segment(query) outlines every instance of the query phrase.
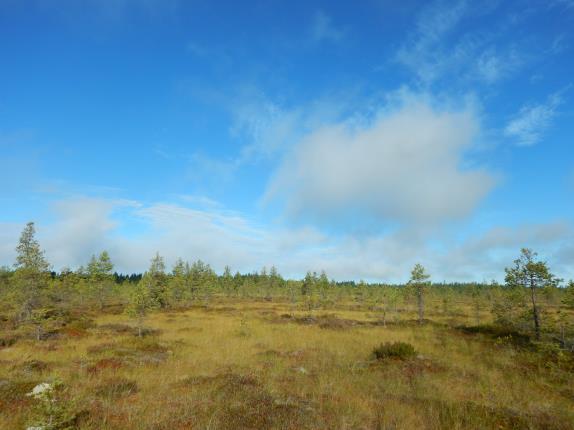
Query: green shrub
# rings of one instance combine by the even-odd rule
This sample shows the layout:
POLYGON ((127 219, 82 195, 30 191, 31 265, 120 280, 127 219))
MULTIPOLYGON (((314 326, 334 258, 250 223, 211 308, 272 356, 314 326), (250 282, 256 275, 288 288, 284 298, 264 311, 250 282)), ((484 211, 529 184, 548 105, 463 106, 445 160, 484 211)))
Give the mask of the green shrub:
POLYGON ((411 344, 403 342, 392 342, 394 343, 385 342, 373 350, 373 355, 375 359, 380 360, 391 359, 406 360, 411 358, 417 355, 415 348, 411 344))

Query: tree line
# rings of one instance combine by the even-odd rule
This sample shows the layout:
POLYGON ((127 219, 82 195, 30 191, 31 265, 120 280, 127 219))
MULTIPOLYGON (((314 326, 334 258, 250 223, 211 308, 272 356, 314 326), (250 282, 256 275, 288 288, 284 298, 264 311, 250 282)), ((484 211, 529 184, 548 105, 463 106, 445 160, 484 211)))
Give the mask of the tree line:
POLYGON ((178 259, 171 269, 167 268, 163 257, 157 253, 151 260, 149 267, 144 274, 125 275, 114 272, 114 265, 108 252, 102 251, 77 270, 63 269, 58 273, 52 271, 35 236, 35 225, 30 221, 23 230, 16 248, 17 256, 13 268, 0 268, 0 297, 2 301, 2 317, 22 326, 32 327, 36 338, 41 339, 46 326, 51 317, 63 309, 88 309, 104 312, 117 307, 133 318, 141 331, 146 314, 155 309, 169 309, 193 306, 207 306, 219 299, 237 300, 248 299, 288 302, 293 308, 311 312, 318 309, 332 309, 346 305, 364 307, 375 312, 384 324, 395 321, 410 308, 414 310, 418 324, 425 324, 429 312, 445 317, 454 315, 462 309, 468 314, 470 308, 476 327, 491 320, 500 325, 530 332, 539 340, 544 335, 559 336, 564 344, 572 334, 572 310, 574 306, 574 281, 565 284, 551 272, 546 262, 540 260, 535 252, 529 249, 522 249, 518 258, 505 270, 505 284, 495 283, 433 284, 425 268, 419 264, 415 265, 406 284, 398 285, 358 282, 336 282, 329 279, 326 273, 308 272, 302 280, 284 279, 274 266, 256 273, 241 274, 226 267, 222 274, 217 274, 210 265, 199 260, 191 263, 178 259))

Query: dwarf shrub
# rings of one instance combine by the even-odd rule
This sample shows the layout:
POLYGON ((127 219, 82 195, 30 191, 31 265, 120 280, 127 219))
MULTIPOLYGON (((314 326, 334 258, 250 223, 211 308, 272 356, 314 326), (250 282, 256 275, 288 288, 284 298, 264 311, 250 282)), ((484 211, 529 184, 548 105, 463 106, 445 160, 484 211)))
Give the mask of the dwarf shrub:
POLYGON ((403 342, 385 342, 373 350, 373 356, 378 360, 393 359, 406 360, 416 356, 417 353, 415 349, 411 344, 403 342))

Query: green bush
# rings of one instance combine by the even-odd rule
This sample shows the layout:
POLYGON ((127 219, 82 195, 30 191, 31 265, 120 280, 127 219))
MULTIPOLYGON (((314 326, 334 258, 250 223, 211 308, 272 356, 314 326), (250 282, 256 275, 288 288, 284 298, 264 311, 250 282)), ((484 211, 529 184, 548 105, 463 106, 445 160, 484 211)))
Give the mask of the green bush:
POLYGON ((415 348, 411 344, 403 342, 392 342, 394 343, 385 342, 373 350, 373 355, 375 359, 380 360, 391 359, 406 360, 411 358, 417 355, 415 348))

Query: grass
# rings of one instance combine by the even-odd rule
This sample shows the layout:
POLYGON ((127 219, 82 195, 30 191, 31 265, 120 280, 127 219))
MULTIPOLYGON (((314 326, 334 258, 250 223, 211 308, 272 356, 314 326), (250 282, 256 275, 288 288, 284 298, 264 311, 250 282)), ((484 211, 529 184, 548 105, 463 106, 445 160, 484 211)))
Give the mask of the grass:
POLYGON ((26 429, 35 403, 26 395, 36 383, 60 379, 66 388, 62 400, 78 413, 76 428, 105 430, 118 429, 439 429, 574 429, 574 381, 571 357, 539 350, 524 339, 516 340, 491 328, 460 328, 469 322, 463 316, 452 321, 441 321, 429 312, 430 323, 418 325, 408 313, 382 326, 377 315, 359 307, 314 311, 311 315, 293 308, 290 303, 221 300, 206 308, 197 307, 185 311, 153 313, 146 321, 147 335, 139 339, 126 317, 120 314, 92 315, 92 322, 70 323, 70 334, 39 342, 24 338, 0 348, 0 429, 26 429), (417 352, 407 360, 375 360, 371 354, 378 345, 397 342, 410 343, 417 352))

